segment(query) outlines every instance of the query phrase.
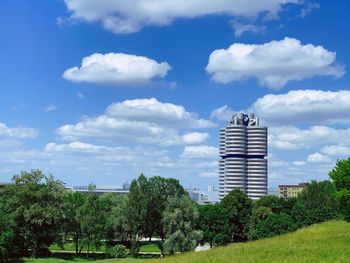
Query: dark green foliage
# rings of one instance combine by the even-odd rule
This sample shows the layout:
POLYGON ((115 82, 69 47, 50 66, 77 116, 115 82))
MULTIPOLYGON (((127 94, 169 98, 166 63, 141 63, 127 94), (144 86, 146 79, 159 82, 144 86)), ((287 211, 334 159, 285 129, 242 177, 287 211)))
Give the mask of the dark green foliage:
POLYGON ((15 254, 13 250, 13 246, 14 238, 13 232, 11 228, 11 221, 8 215, 7 216, 0 205, 0 262, 10 257, 15 254))
POLYGON ((259 199, 253 202, 253 208, 255 209, 262 206, 265 207, 270 208, 272 212, 278 214, 282 212, 289 214, 290 214, 292 210, 295 203, 295 198, 284 199, 284 198, 271 195, 265 195, 267 196, 263 196, 259 199))
POLYGON ((105 230, 106 219, 104 216, 102 203, 100 198, 91 189, 85 201, 83 206, 79 208, 77 212, 80 223, 82 235, 82 242, 87 248, 87 258, 92 247, 98 250, 102 244, 101 241, 105 238, 105 234, 104 230, 105 230))
POLYGON ((149 178, 150 190, 150 196, 148 208, 148 219, 149 217, 147 228, 145 232, 145 236, 150 237, 154 236, 154 235, 158 236, 163 240, 165 235, 163 229, 162 215, 166 207, 167 203, 167 199, 170 197, 175 197, 179 198, 188 193, 184 189, 180 184, 178 180, 171 178, 163 178, 159 176, 149 178))
POLYGON ((150 186, 147 178, 142 174, 135 180, 133 180, 130 186, 130 190, 128 202, 127 206, 127 219, 129 223, 130 228, 131 240, 131 254, 136 257, 138 252, 138 239, 139 239, 146 234, 149 227, 149 221, 152 220, 148 218, 148 210, 150 199, 149 192, 150 194, 150 186))
POLYGON ((253 208, 252 213, 249 224, 249 233, 248 235, 250 240, 253 240, 258 239, 264 237, 262 236, 261 236, 257 233, 258 231, 257 227, 261 222, 266 220, 270 215, 275 214, 271 211, 273 210, 269 207, 261 206, 253 208))
POLYGON ((231 238, 229 219, 224 210, 220 205, 216 204, 217 205, 203 205, 199 206, 199 223, 198 225, 201 230, 203 234, 201 242, 203 244, 208 242, 212 248, 213 245, 217 246, 226 244, 230 242, 231 238))
POLYGON ((252 210, 252 202, 241 190, 235 189, 222 199, 219 205, 224 209, 225 213, 228 217, 228 220, 230 225, 230 229, 229 231, 231 239, 231 242, 241 242, 247 240, 248 229, 248 225, 252 210))
MULTIPOLYGON (((255 225, 254 231, 250 231, 250 238, 253 239, 258 239, 263 238, 270 237, 281 234, 290 232, 296 229, 294 225, 293 218, 289 215, 283 212, 279 214, 272 213, 268 215, 266 219, 262 220, 255 225)), ((267 210, 263 213, 265 217, 266 215, 267 210)))
POLYGON ((63 221, 63 202, 66 191, 62 183, 56 180, 51 176, 45 176, 40 170, 33 170, 30 172, 23 172, 19 175, 13 177, 13 185, 5 186, 3 195, 5 212, 10 216, 14 226, 13 231, 15 240, 14 249, 18 249, 19 253, 24 254, 30 249, 32 255, 37 256, 48 254, 48 247, 60 237, 60 226, 63 221))
MULTIPOLYGON (((148 180, 142 173, 138 178, 131 183, 129 197, 125 205, 125 207, 122 212, 124 219, 118 221, 115 225, 114 229, 123 229, 130 232, 129 239, 132 245, 132 255, 136 256, 138 249, 138 239, 142 237, 146 237, 150 238, 154 236, 158 236, 163 240, 165 236, 163 228, 163 213, 167 205, 167 199, 170 197, 178 198, 187 194, 179 182, 179 181, 172 178, 168 179, 160 177, 153 177, 148 180)), ((158 244, 162 249, 162 241, 158 244)))
POLYGON ((78 192, 68 192, 64 200, 64 220, 62 226, 62 231, 66 238, 72 238, 75 248, 76 255, 80 253, 80 252, 83 247, 81 240, 83 238, 81 226, 81 223, 83 219, 81 214, 77 211, 81 210, 84 205, 86 200, 86 196, 82 193, 78 192))
POLYGON ((323 181, 319 182, 315 181, 310 181, 312 182, 308 183, 306 189, 299 194, 296 200, 295 206, 293 208, 292 214, 295 219, 297 226, 300 227, 322 222, 338 217, 338 205, 336 200, 334 196, 335 188, 333 184, 329 181, 323 181))
POLYGON ((118 244, 110 248, 108 248, 107 253, 108 257, 115 258, 125 258, 128 254, 127 248, 123 245, 118 244))
POLYGON ((189 197, 185 195, 179 198, 177 197, 172 197, 168 199, 168 203, 163 215, 164 231, 166 235, 166 239, 164 243, 164 250, 169 254, 173 254, 177 252, 181 252, 190 251, 194 249, 198 244, 198 243, 201 238, 201 232, 194 229, 199 216, 198 210, 196 206, 189 198, 189 197))
POLYGON ((123 197, 117 195, 113 193, 106 193, 99 197, 100 201, 101 208, 103 215, 105 224, 104 229, 104 239, 106 239, 107 243, 107 245, 111 244, 114 242, 112 241, 116 239, 114 228, 115 220, 115 210, 120 209, 120 206, 122 202, 123 197))
POLYGON ((342 160, 337 160, 336 165, 332 171, 330 171, 329 175, 333 181, 334 184, 336 189, 335 196, 338 201, 339 201, 340 205, 341 211, 347 221, 350 221, 350 158, 342 160))

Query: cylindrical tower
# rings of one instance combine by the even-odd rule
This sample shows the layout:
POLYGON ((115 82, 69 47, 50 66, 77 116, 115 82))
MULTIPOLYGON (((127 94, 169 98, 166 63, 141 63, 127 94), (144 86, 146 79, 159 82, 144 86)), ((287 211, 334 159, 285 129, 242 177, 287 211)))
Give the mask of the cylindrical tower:
POLYGON ((248 126, 247 129, 247 155, 250 156, 256 156, 263 157, 267 156, 267 129, 266 127, 254 126, 248 126))
POLYGON ((222 199, 225 195, 225 159, 221 159, 219 162, 219 198, 222 199))
POLYGON ((225 133, 226 129, 225 128, 221 128, 220 131, 219 146, 219 154, 220 156, 224 156, 225 154, 225 133))
POLYGON ((229 157, 230 156, 235 156, 246 155, 247 151, 246 148, 247 134, 246 127, 242 125, 230 125, 226 127, 225 136, 225 155, 229 157))
POLYGON ((235 189, 239 189, 244 192, 246 192, 247 188, 246 173, 246 162, 245 158, 230 157, 225 159, 225 194, 227 194, 231 191, 235 189))
POLYGON ((247 159, 247 196, 253 199, 257 199, 261 197, 262 196, 267 195, 267 160, 262 158, 254 158, 250 159, 247 159))
POLYGON ((219 198, 221 199, 234 189, 239 189, 245 193, 252 199, 257 199, 267 194, 267 161, 265 158, 267 155, 267 128, 259 126, 259 118, 251 114, 250 118, 245 114, 239 113, 229 120, 225 128, 220 129, 220 135, 219 152, 221 159, 219 163, 219 198))

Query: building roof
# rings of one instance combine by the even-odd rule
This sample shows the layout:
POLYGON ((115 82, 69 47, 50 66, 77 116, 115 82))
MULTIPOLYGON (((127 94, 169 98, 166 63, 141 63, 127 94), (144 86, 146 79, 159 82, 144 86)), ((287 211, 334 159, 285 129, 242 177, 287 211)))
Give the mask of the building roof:
POLYGON ((283 188, 296 187, 306 187, 307 185, 307 183, 300 183, 297 185, 281 185, 277 186, 280 188, 285 187, 283 188))

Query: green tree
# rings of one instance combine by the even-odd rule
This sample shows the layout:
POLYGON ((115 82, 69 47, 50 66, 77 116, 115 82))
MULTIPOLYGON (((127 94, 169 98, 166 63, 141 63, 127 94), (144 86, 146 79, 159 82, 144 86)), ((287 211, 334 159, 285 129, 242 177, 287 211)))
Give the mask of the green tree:
POLYGON ((282 212, 289 214, 291 214, 291 212, 294 206, 295 202, 295 198, 291 198, 285 199, 284 198, 271 195, 267 195, 261 197, 257 200, 253 202, 253 209, 256 209, 262 206, 265 207, 270 208, 272 213, 278 214, 282 212))
POLYGON ((68 192, 64 200, 64 219, 62 227, 63 232, 66 237, 72 238, 75 247, 75 251, 76 255, 80 254, 83 247, 82 242, 81 244, 82 234, 81 224, 82 218, 78 212, 84 205, 86 200, 86 196, 82 193, 78 192, 68 192))
POLYGON ((250 232, 250 235, 251 239, 258 239, 275 236, 281 234, 290 232, 296 229, 296 228, 293 222, 293 218, 289 215, 283 212, 279 214, 272 213, 268 215, 266 219, 262 220, 258 223, 256 225, 254 229, 254 231, 250 232))
POLYGON ((241 191, 236 188, 223 198, 219 204, 225 211, 226 215, 227 214, 230 226, 230 234, 232 242, 239 242, 246 241, 247 239, 249 221, 252 210, 252 203, 251 199, 247 197, 248 196, 241 191))
POLYGON ((130 242, 132 237, 132 234, 133 226, 129 219, 133 216, 131 214, 132 212, 130 208, 129 196, 126 196, 122 198, 120 203, 112 208, 112 212, 110 224, 112 224, 113 225, 114 237, 116 240, 123 242, 130 242))
POLYGON ((332 180, 334 184, 336 189, 335 196, 338 201, 339 201, 341 209, 341 211, 347 221, 350 221, 350 158, 346 159, 337 161, 335 167, 329 173, 329 175, 332 180))
POLYGON ((334 196, 335 188, 333 184, 329 181, 323 181, 319 182, 315 181, 311 181, 307 186, 298 196, 294 207, 292 213, 298 227, 307 226, 316 223, 318 223, 338 217, 338 204, 334 196))
POLYGON ((4 206, 5 211, 14 223, 14 230, 15 246, 21 254, 25 254, 29 248, 33 256, 39 256, 48 253, 48 247, 56 240, 60 237, 60 226, 63 220, 63 202, 66 191, 62 182, 56 180, 51 176, 45 176, 40 170, 33 170, 30 172, 23 172, 19 175, 14 176, 12 185, 5 186, 3 195, 5 199, 4 206))
POLYGON ((88 258, 92 247, 99 251, 99 249, 102 243, 101 242, 105 236, 104 237, 105 224, 105 220, 102 205, 100 200, 97 194, 93 192, 94 186, 90 184, 89 188, 89 192, 85 202, 83 206, 78 209, 78 218, 81 223, 82 239, 83 244, 87 246, 87 256, 88 258))
POLYGON ((115 194, 113 193, 106 193, 99 197, 100 199, 101 207, 105 221, 104 233, 105 237, 104 238, 106 241, 108 246, 112 245, 114 240, 116 239, 114 228, 115 220, 116 209, 120 208, 121 203, 123 197, 115 194))
POLYGON ((147 234, 147 230, 149 227, 149 220, 152 220, 148 216, 148 211, 150 200, 150 185, 147 178, 142 174, 135 180, 133 180, 130 186, 130 189, 128 201, 128 205, 127 218, 129 222, 131 235, 131 254, 136 258, 138 253, 139 247, 139 240, 147 234))
POLYGON ((190 200, 188 196, 183 196, 179 198, 172 197, 168 199, 168 203, 163 215, 164 230, 166 237, 164 244, 164 249, 166 253, 173 254, 179 252, 191 251, 196 247, 198 243, 201 238, 201 231, 194 229, 198 219, 199 214, 196 205, 190 200))
POLYGON ((178 180, 171 178, 165 178, 158 176, 149 178, 149 199, 147 218, 149 219, 145 232, 145 236, 150 238, 154 236, 159 236, 163 241, 165 234, 163 231, 163 226, 162 215, 167 205, 167 201, 169 197, 179 198, 188 193, 184 189, 180 184, 178 180))
POLYGON ((270 207, 260 206, 256 208, 255 207, 253 208, 251 218, 250 216, 249 229, 249 233, 248 235, 250 240, 258 239, 261 238, 260 233, 257 233, 261 231, 261 230, 257 228, 261 222, 266 220, 270 215, 274 214, 272 211, 272 209, 270 207))
POLYGON ((199 212, 199 221, 198 225, 202 232, 203 233, 201 243, 209 243, 211 247, 214 245, 223 245, 229 243, 231 239, 230 232, 230 228, 229 219, 225 212, 223 208, 217 204, 213 205, 202 205, 198 206, 199 212))
MULTIPOLYGON (((13 232, 11 228, 12 224, 10 217, 4 212, 1 206, 0 207, 0 262, 4 261, 15 254, 13 250, 13 236, 14 238, 13 232)), ((2 201, 1 198, 0 196, 0 201, 2 201)))
MULTIPOLYGON (((163 241, 165 236, 162 218, 163 218, 163 213, 167 205, 167 200, 171 197, 178 198, 187 194, 186 192, 180 184, 179 181, 171 178, 163 178, 158 176, 148 179, 142 173, 137 179, 132 181, 128 198, 124 204, 124 208, 120 212, 124 215, 118 215, 119 219, 116 219, 115 229, 122 228, 130 232, 131 247, 131 251, 134 256, 137 256, 138 250, 138 243, 140 238, 145 237, 151 238, 155 236, 160 237, 163 241), (124 221, 126 215, 127 222, 124 221)), ((159 246, 162 251, 163 246, 163 242, 159 242, 159 246)))

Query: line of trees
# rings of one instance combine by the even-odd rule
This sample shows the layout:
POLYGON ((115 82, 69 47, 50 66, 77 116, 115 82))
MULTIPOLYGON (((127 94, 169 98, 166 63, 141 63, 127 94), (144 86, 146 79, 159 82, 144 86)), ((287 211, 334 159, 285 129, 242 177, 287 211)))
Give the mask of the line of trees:
POLYGON ((202 233, 194 229, 198 216, 198 210, 194 202, 190 200, 187 193, 177 180, 171 178, 153 177, 149 179, 142 174, 130 184, 130 193, 125 196, 119 196, 111 193, 100 196, 93 192, 95 185, 90 185, 88 194, 67 190, 62 182, 50 176, 46 176, 39 170, 32 170, 13 177, 13 184, 4 186, 0 191, 0 259, 17 256, 45 256, 50 253, 49 248, 54 243, 62 246, 66 241, 73 242, 77 256, 84 250, 88 256, 92 250, 99 250, 103 244, 113 250, 116 243, 124 245, 129 248, 132 255, 136 257, 139 251, 139 245, 142 238, 150 239, 155 237, 159 240, 158 245, 161 250, 169 254, 192 250, 198 243, 202 233))
POLYGON ((164 255, 193 250, 199 244, 209 243, 211 247, 236 242, 243 242, 277 235, 292 231, 298 228, 340 217, 350 220, 350 159, 338 161, 330 176, 333 181, 311 181, 300 195, 293 199, 285 199, 274 196, 266 196, 252 202, 241 190, 234 190, 218 203, 211 205, 198 205, 191 201, 178 180, 159 177, 146 178, 143 174, 131 183, 129 195, 119 196, 112 194, 105 194, 100 196, 93 192, 94 186, 90 185, 88 195, 67 190, 62 182, 37 170, 22 173, 13 177, 13 184, 7 185, 0 189, 0 259, 23 256, 44 256, 50 254, 49 247, 53 244, 62 245, 68 241, 74 244, 76 254, 79 255, 84 250, 88 256, 91 251, 100 249, 103 244, 111 251, 113 256, 126 256, 126 246, 133 256, 137 257, 141 239, 157 238, 157 244, 164 255))

